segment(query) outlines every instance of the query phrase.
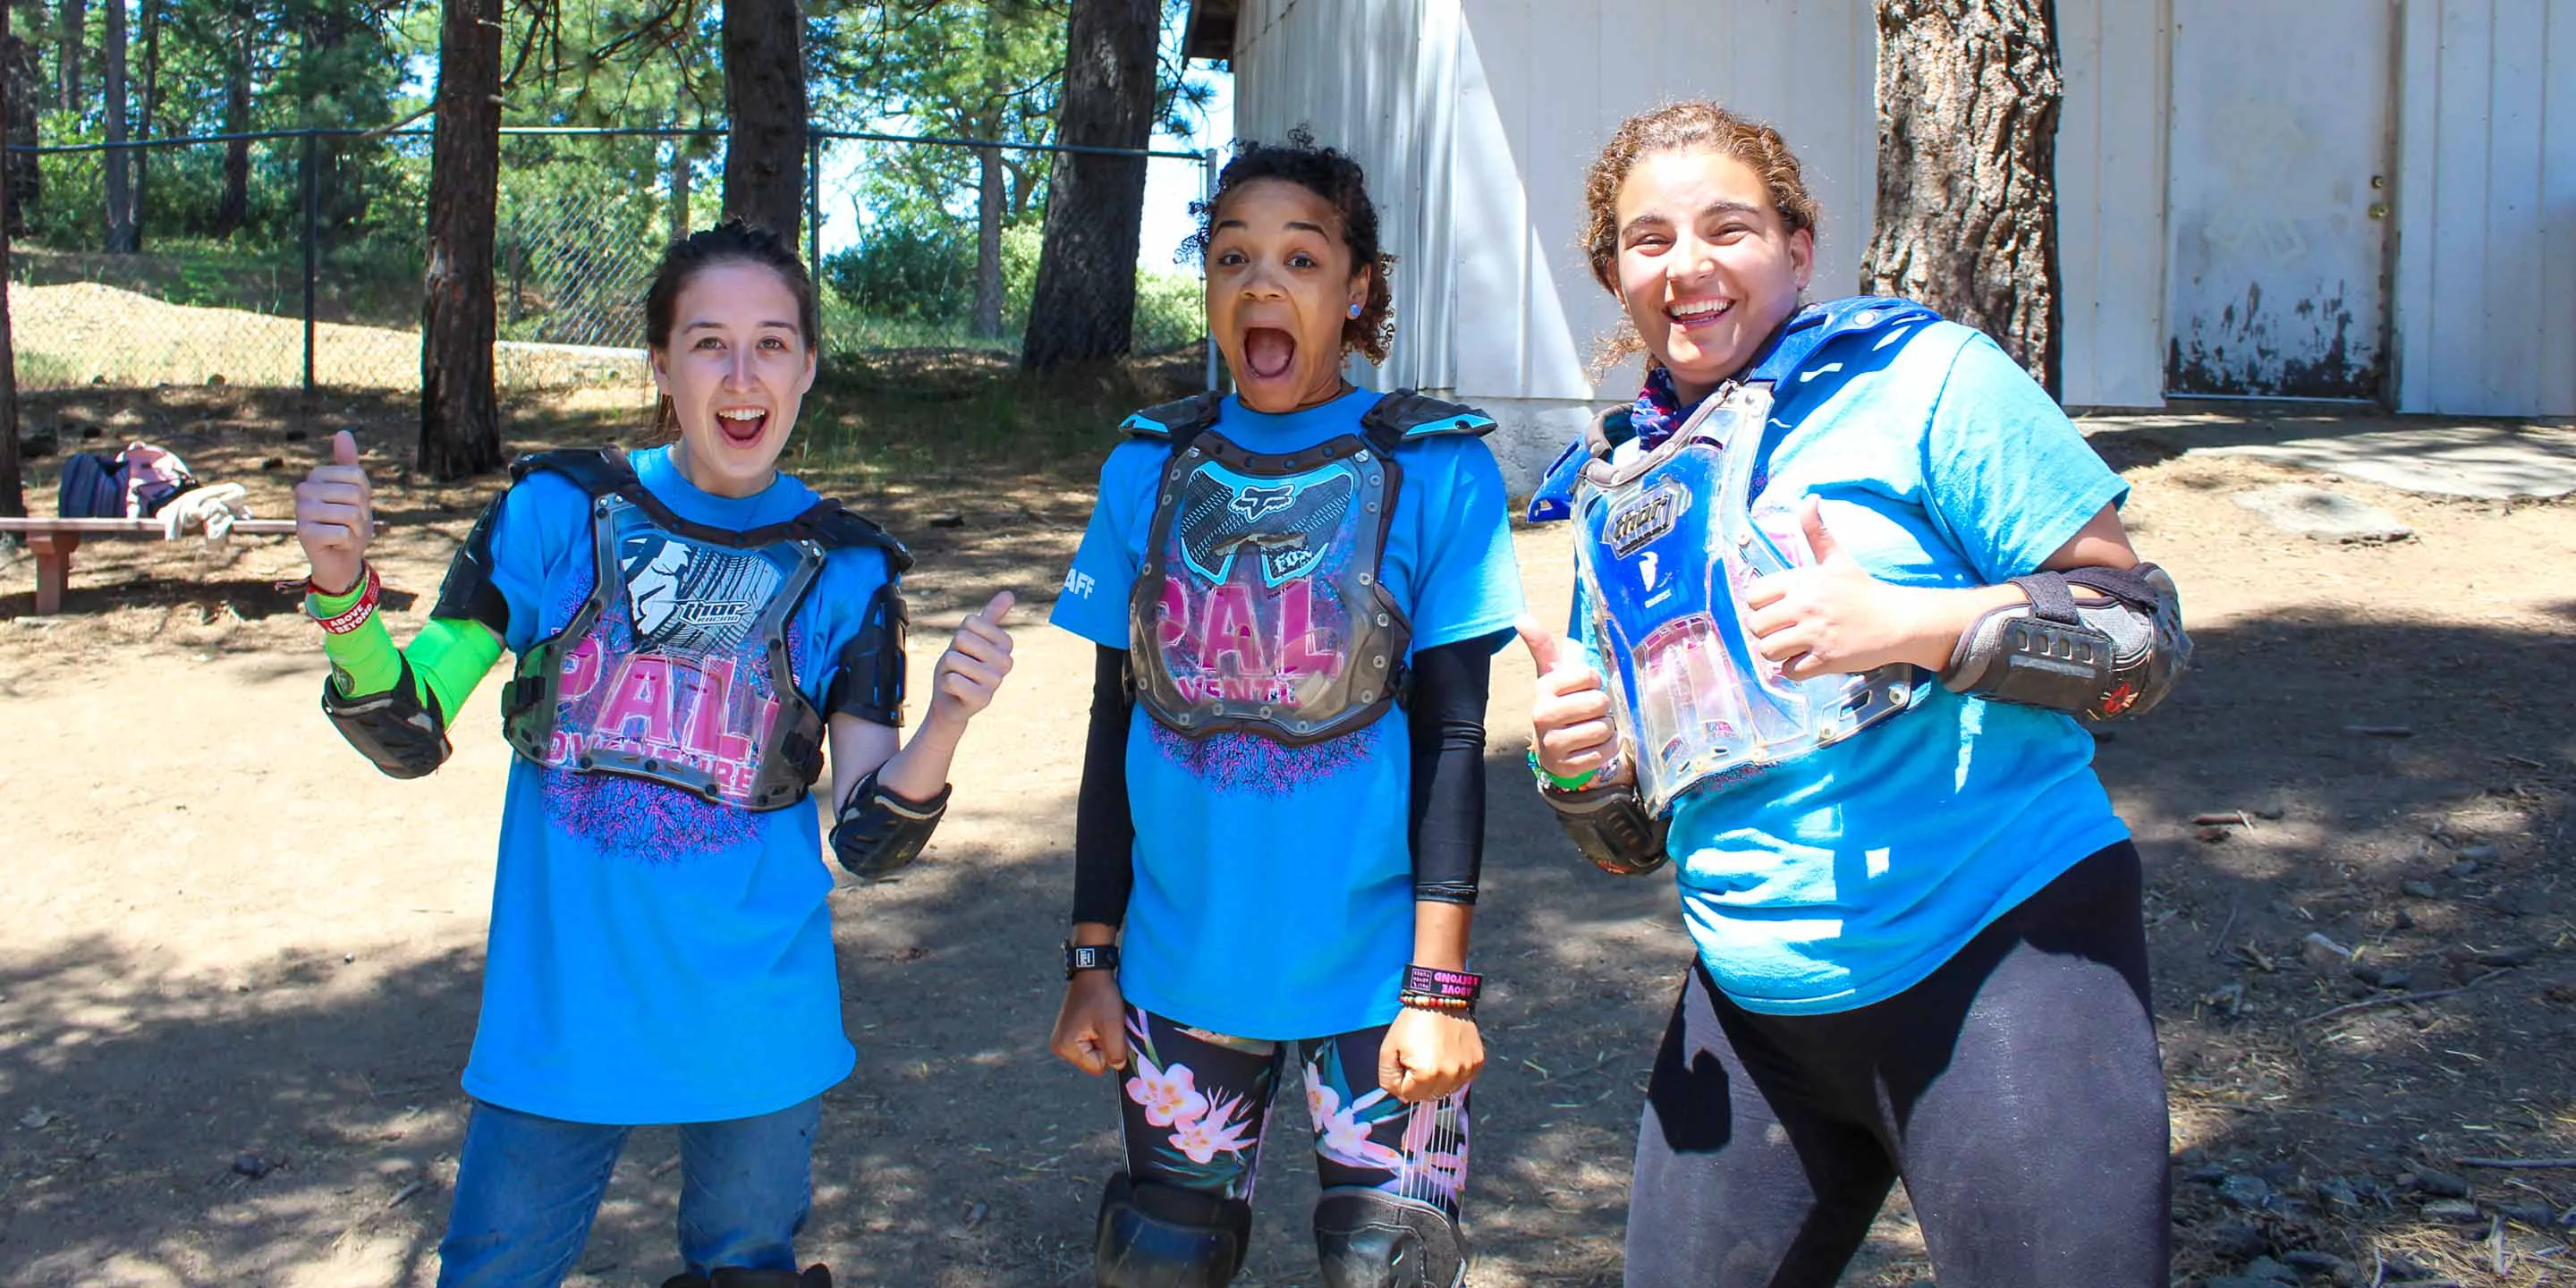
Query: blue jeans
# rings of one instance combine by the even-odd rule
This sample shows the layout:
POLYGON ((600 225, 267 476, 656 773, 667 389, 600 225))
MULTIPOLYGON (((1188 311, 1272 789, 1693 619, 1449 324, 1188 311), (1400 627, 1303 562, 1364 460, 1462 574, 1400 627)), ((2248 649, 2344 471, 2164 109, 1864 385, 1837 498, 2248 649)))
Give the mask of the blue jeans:
MULTIPOLYGON (((554 1288, 575 1268, 630 1126, 571 1123, 476 1102, 461 1147, 455 1198, 440 1251, 439 1288, 554 1288)), ((678 1218, 678 1247, 689 1271, 705 1273, 719 1267, 792 1271, 798 1268, 792 1245, 811 1206, 811 1149, 820 1114, 819 1096, 770 1115, 680 1126, 682 1187, 678 1218)))

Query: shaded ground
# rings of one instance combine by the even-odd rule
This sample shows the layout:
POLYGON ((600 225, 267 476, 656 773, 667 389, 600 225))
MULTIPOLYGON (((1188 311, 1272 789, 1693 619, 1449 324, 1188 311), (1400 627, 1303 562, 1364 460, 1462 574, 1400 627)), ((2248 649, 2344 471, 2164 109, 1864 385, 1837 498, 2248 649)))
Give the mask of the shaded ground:
MULTIPOLYGON (((2564 888, 2576 767, 2576 503, 2439 500, 2343 481, 2419 534, 2393 546, 2326 546, 2280 535, 2229 499, 2238 489, 2315 475, 2182 448, 2269 431, 2198 420, 2089 421, 2097 447, 2136 484, 2130 526, 2186 588, 2200 669, 2167 709, 2104 740, 2100 767, 2148 857, 2158 1007, 2172 1083, 2183 1284, 2309 1253, 2310 1282, 2563 1283, 2576 1170, 2480 1170, 2458 1159, 2576 1157, 2576 889, 2564 888), (2356 978, 2356 964, 2426 999, 2327 1016, 2332 1008, 2399 995, 2356 978)), ((457 757, 431 780, 397 784, 366 771, 313 714, 319 648, 270 580, 301 571, 290 543, 243 539, 224 549, 114 543, 83 548, 62 617, 31 621, 31 565, 0 568, 0 823, 11 914, 0 927, 0 1283, 426 1284, 453 1174, 505 755, 487 693, 456 729, 457 757)), ((1109 1093, 1046 1057, 1089 654, 1068 636, 1027 629, 1014 682, 974 735, 934 857, 899 882, 834 897, 857 1074, 829 1097, 810 1250, 855 1284, 1084 1284, 1092 1203, 1116 1148, 1109 1093)), ((1519 778, 1529 669, 1516 649, 1499 662, 1489 747, 1496 779, 1478 960, 1492 980, 1471 1215, 1484 1285, 1614 1284, 1639 1083, 1686 954, 1663 880, 1614 881, 1576 862, 1519 778)), ((813 412, 805 465, 916 545, 915 613, 929 631, 1003 585, 1046 601, 1081 529, 1108 406, 1186 384, 1186 362, 1083 387, 1041 386, 919 355, 856 372, 813 412), (994 455, 1006 432, 1037 444, 1007 468, 994 455)), ((409 400, 298 400, 193 389, 36 400, 30 416, 71 448, 137 433, 178 449, 208 477, 246 482, 267 515, 330 428, 359 426, 392 529, 379 550, 403 634, 491 486, 429 487, 402 471, 409 400)), ((646 1131, 622 1163, 579 1283, 656 1284, 671 1269, 672 1138, 646 1131)), ((1314 1183, 1298 1149, 1271 1159, 1249 1284, 1314 1284, 1302 1213, 1314 1183)), ((633 404, 565 402, 519 412, 517 445, 595 440, 635 419, 633 404)), ((1927 1273, 1900 1203, 1848 1283, 1909 1284, 1927 1273)), ((1518 543, 1533 599, 1554 615, 1567 595, 1560 534, 1529 532, 1518 543)), ((39 459, 30 493, 43 509, 55 457, 39 459)))

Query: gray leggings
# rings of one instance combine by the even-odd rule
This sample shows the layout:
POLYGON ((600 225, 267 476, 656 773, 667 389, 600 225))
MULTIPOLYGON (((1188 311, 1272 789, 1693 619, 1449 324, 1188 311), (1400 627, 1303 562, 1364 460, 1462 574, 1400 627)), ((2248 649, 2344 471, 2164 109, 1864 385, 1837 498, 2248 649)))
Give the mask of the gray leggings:
POLYGON ((1830 1288, 1857 1250, 1895 1180, 1904 1180, 1942 1288, 2166 1288, 2170 1255, 2169 1129, 2162 1071, 2150 1013, 2138 854, 2126 841, 2090 856, 1990 926, 1927 979, 1893 998, 1847 1012, 1805 1016, 1758 1015, 1732 1004, 1695 963, 1655 1062, 1637 1145, 1626 1247, 1628 1288, 1830 1288))

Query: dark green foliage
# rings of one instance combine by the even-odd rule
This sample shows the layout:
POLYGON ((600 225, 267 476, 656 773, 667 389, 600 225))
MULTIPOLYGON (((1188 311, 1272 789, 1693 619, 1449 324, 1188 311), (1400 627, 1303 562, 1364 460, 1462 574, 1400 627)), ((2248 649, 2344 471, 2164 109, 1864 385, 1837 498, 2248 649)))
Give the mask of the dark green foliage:
POLYGON ((923 221, 880 221, 862 245, 825 257, 822 277, 826 287, 870 317, 935 323, 963 317, 972 302, 976 258, 971 229, 940 228, 923 221))

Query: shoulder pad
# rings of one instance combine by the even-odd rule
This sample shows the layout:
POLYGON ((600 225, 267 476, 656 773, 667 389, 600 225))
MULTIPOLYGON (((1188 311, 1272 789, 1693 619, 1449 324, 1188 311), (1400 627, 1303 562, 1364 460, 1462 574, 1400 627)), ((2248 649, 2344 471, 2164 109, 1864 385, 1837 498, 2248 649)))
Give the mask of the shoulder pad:
POLYGON ((1485 435, 1497 426, 1489 416, 1471 407, 1422 395, 1410 389, 1401 389, 1382 398, 1361 416, 1361 426, 1399 440, 1450 434, 1485 435))
POLYGON ((1805 367, 1824 346, 1854 337, 1894 338, 1898 334, 1941 319, 1939 314, 1927 306, 1901 298, 1861 296, 1808 305, 1787 323, 1771 351, 1747 373, 1747 380, 1775 382, 1805 367))
POLYGON ((1606 457, 1609 450, 1635 436, 1629 420, 1633 405, 1622 404, 1599 413, 1585 432, 1568 445, 1543 472, 1524 515, 1527 522, 1542 523, 1571 519, 1573 498, 1586 466, 1596 458, 1606 457))
POLYGON ((912 566, 913 559, 905 545, 878 525, 834 499, 826 498, 819 501, 796 521, 805 532, 828 549, 858 547, 879 549, 885 552, 893 575, 900 575, 912 566))
POLYGON ((1186 398, 1150 407, 1131 414, 1120 425, 1121 432, 1140 437, 1166 439, 1186 438, 1216 422, 1221 395, 1211 392, 1204 392, 1186 398))
POLYGON ((1572 518, 1572 496, 1584 465, 1591 459, 1584 440, 1578 439, 1567 446, 1544 471, 1538 486, 1531 496, 1525 515, 1527 521, 1533 523, 1559 522, 1572 518))
POLYGON ((592 449, 557 449, 525 454, 514 459, 509 469, 514 483, 541 469, 563 474, 594 498, 620 491, 636 482, 636 475, 622 453, 611 448, 592 449))

